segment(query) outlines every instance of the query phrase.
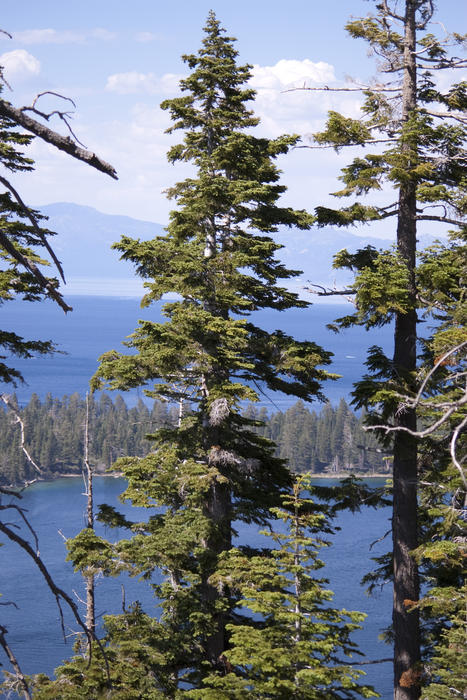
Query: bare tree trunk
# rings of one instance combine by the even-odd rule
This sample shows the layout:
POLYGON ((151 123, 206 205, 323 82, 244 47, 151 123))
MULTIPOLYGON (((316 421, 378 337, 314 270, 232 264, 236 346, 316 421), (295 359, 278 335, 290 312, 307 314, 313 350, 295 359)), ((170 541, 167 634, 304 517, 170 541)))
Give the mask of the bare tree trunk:
MULTIPOLYGON (((396 431, 394 439, 393 546, 394 588, 393 613, 394 643, 394 700, 414 700, 420 696, 419 675, 420 653, 419 611, 408 612, 408 608, 419 598, 419 582, 417 566, 410 553, 417 546, 418 538, 417 507, 417 448, 415 439, 403 431, 396 431)), ((394 362, 396 370, 405 377, 416 369, 416 347, 417 331, 415 275, 416 233, 416 183, 409 180, 400 186, 397 237, 397 248, 409 270, 409 312, 396 314, 394 345, 394 362)), ((417 0, 406 0, 402 120, 406 123, 417 106, 416 55, 416 28, 415 19, 417 0)), ((402 408, 395 421, 396 425, 416 430, 416 410, 402 408)), ((410 158, 410 153, 417 145, 405 142, 401 143, 401 152, 410 158)), ((407 170, 412 166, 408 161, 407 170)))
MULTIPOLYGON (((85 425, 84 448, 84 462, 86 470, 85 476, 87 503, 87 508, 86 527, 93 530, 94 524, 93 491, 93 471, 89 461, 89 395, 86 393, 86 408, 85 425)), ((86 625, 93 635, 95 632, 95 576, 89 572, 85 572, 86 590, 86 625)))

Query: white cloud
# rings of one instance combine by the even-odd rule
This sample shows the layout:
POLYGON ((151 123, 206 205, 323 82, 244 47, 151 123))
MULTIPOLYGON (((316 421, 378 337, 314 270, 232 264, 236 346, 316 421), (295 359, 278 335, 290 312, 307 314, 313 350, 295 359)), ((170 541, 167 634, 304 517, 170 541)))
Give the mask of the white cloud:
POLYGON ((273 66, 263 66, 255 65, 253 69, 253 74, 250 83, 256 90, 269 89, 283 89, 287 87, 297 87, 308 86, 312 83, 327 84, 336 80, 333 65, 323 62, 313 62, 309 59, 300 60, 292 60, 282 59, 273 66))
POLYGON ((151 95, 160 94, 176 94, 178 91, 178 83, 183 76, 171 73, 164 74, 161 78, 152 73, 142 73, 135 71, 129 71, 129 72, 114 74, 108 77, 105 90, 122 94, 147 94, 151 95))
POLYGON ((328 110, 333 109, 344 112, 350 116, 356 116, 359 108, 359 99, 352 93, 336 93, 331 90, 320 92, 292 89, 325 86, 339 86, 333 65, 322 61, 314 62, 309 59, 298 60, 282 59, 272 66, 263 66, 255 65, 250 83, 257 93, 253 109, 261 119, 261 127, 266 136, 273 137, 283 133, 298 133, 303 135, 315 132, 324 126, 324 116, 328 110))
POLYGON ((4 74, 7 81, 16 80, 21 80, 39 74, 40 70, 40 62, 34 56, 23 49, 17 49, 0 55, 0 64, 4 69, 4 74))

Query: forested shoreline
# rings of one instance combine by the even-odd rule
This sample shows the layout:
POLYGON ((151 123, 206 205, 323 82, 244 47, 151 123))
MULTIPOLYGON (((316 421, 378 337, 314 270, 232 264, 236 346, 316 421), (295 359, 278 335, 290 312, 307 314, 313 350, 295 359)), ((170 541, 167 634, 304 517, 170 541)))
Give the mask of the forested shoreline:
MULTIPOLYGON (((364 415, 356 416, 343 398, 337 407, 327 403, 316 408, 308 408, 304 402, 298 401, 287 410, 269 413, 265 407, 259 408, 250 403, 244 411, 244 416, 257 422, 254 432, 273 441, 277 446, 276 455, 286 460, 293 471, 300 473, 307 471, 322 475, 349 472, 365 474, 387 473, 389 465, 371 432, 365 431, 363 427, 364 415)), ((8 409, 0 410, 0 483, 11 485, 23 484, 37 478, 50 479, 65 475, 80 474, 84 466, 84 429, 86 418, 86 401, 78 393, 58 398, 48 395, 42 403, 35 393, 25 407, 18 407, 14 395, 11 399, 18 415, 8 409), (41 471, 35 469, 22 450, 19 415, 24 427, 24 445, 41 471)), ((178 420, 178 407, 155 401, 151 409, 140 399, 135 407, 128 407, 121 395, 112 398, 104 392, 97 398, 89 397, 89 457, 97 474, 111 470, 115 460, 124 455, 144 457, 154 449, 153 444, 147 436, 164 427, 175 426, 178 420)))

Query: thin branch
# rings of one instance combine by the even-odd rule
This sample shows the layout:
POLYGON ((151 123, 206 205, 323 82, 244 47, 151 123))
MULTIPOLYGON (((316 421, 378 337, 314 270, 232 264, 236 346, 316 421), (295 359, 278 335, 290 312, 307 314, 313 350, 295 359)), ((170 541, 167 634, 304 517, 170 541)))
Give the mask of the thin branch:
POLYGON ((435 70, 440 70, 456 68, 462 68, 467 66, 467 60, 459 57, 453 57, 449 59, 442 59, 426 57, 422 56, 419 60, 427 63, 436 64, 435 70))
POLYGON ((382 8, 385 14, 390 17, 400 22, 404 22, 404 17, 397 15, 394 11, 390 10, 389 6, 388 5, 387 0, 383 0, 382 3, 382 8))
POLYGON ((7 117, 16 123, 48 143, 53 145, 60 150, 108 175, 114 179, 118 179, 115 168, 111 165, 98 157, 95 153, 79 147, 75 141, 69 137, 65 137, 50 129, 50 128, 27 115, 20 109, 13 107, 9 102, 0 99, 0 116, 7 117))
POLYGON ((328 85, 317 87, 310 87, 306 86, 289 88, 280 92, 284 93, 298 91, 344 92, 365 92, 369 91, 376 92, 399 92, 401 88, 395 87, 393 88, 384 86, 379 84, 373 85, 375 86, 366 85, 355 87, 329 87, 328 85))
POLYGON ((452 119, 458 121, 463 124, 467 124, 467 116, 463 116, 463 115, 459 113, 443 112, 436 112, 427 110, 423 110, 423 114, 424 113, 430 116, 437 117, 444 119, 452 119))
POLYGON ((377 544, 383 541, 387 536, 391 534, 392 530, 391 529, 387 531, 381 537, 377 539, 372 542, 371 543, 369 547, 370 550, 377 544))
POLYGON ((47 240, 46 237, 38 225, 37 221, 29 207, 25 204, 17 191, 6 178, 0 176, 0 181, 10 190, 17 202, 21 207, 25 215, 31 223, 37 235, 44 245, 51 256, 56 266, 62 280, 65 284, 65 279, 63 269, 61 264, 47 240))
POLYGON ((420 386, 416 396, 413 402, 413 408, 415 408, 421 399, 423 393, 426 387, 428 382, 433 375, 439 367, 444 366, 446 362, 451 355, 455 354, 467 346, 467 341, 463 341, 463 342, 455 346, 448 351, 439 357, 437 359, 434 365, 428 373, 420 386))
POLYGON ((321 285, 313 283, 310 283, 312 287, 315 287, 322 290, 321 292, 313 290, 309 288, 305 288, 305 290, 311 293, 316 294, 320 296, 326 296, 341 295, 339 296, 348 295, 352 295, 356 294, 356 290, 350 289, 346 289, 340 290, 327 288, 321 285))
POLYGON ((87 147, 78 139, 67 119, 71 118, 71 113, 63 111, 57 110, 47 113, 41 111, 36 108, 36 104, 41 97, 45 95, 52 95, 64 100, 71 102, 76 109, 76 103, 70 98, 53 91, 45 91, 38 94, 35 98, 31 107, 22 107, 20 111, 24 112, 29 111, 49 121, 52 116, 58 116, 65 124, 74 140, 84 148, 87 147))
POLYGON ((344 147, 358 147, 376 144, 385 143, 393 143, 398 141, 398 138, 389 137, 384 139, 375 139, 367 140, 363 143, 358 142, 352 143, 329 144, 323 145, 307 145, 303 144, 294 146, 294 149, 324 149, 333 148, 338 150, 344 147))
POLYGON ((18 512, 24 523, 31 533, 33 537, 35 542, 36 550, 37 555, 40 555, 39 548, 39 544, 38 537, 36 532, 30 523, 25 514, 25 509, 20 507, 15 504, 10 503, 9 505, 5 506, 0 506, 0 510, 12 509, 18 512))
POLYGON ((392 658, 387 658, 376 660, 371 660, 355 662, 339 661, 339 664, 351 666, 355 666, 370 665, 376 664, 393 662, 393 658, 391 657, 392 658))
POLYGON ((417 215, 416 218, 417 221, 425 220, 428 221, 435 221, 443 223, 446 223, 461 227, 465 226, 467 222, 462 220, 452 219, 448 217, 442 217, 434 215, 417 215))
POLYGON ((18 262, 31 272, 31 273, 41 285, 66 313, 72 310, 72 307, 68 306, 61 295, 50 280, 45 277, 35 263, 19 251, 10 240, 6 234, 0 231, 0 245, 18 262))
POLYGON ((0 398, 6 405, 16 417, 16 422, 20 424, 21 442, 21 448, 27 459, 30 464, 41 474, 43 473, 41 467, 37 464, 29 453, 25 445, 25 428, 24 423, 19 412, 14 405, 10 400, 10 396, 6 394, 1 394, 0 398))
POLYGON ((16 677, 19 681, 23 689, 23 694, 26 700, 32 700, 32 697, 30 693, 29 687, 23 674, 20 666, 13 652, 9 646, 7 642, 5 636, 8 630, 2 625, 0 625, 0 644, 4 650, 6 655, 15 671, 16 677))
POLYGON ((457 440, 460 434, 463 430, 467 424, 467 415, 464 418, 454 431, 450 443, 450 452, 453 463, 457 470, 458 470, 462 480, 465 491, 467 491, 467 477, 464 471, 460 462, 458 461, 456 453, 456 446, 457 440))

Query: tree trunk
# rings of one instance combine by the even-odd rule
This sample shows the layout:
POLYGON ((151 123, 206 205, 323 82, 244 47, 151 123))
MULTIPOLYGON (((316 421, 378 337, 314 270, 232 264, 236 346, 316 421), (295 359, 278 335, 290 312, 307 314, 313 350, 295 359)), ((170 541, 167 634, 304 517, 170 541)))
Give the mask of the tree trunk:
MULTIPOLYGON (((408 608, 419 598, 419 583, 417 566, 410 553, 417 545, 417 448, 415 439, 403 431, 396 431, 394 440, 393 549, 394 587, 393 614, 394 642, 394 700, 414 700, 420 696, 419 676, 420 652, 419 610, 408 612, 408 608)), ((416 348, 417 330, 415 276, 416 230, 416 182, 408 181, 400 186, 397 237, 398 250, 409 269, 409 299, 410 311, 396 314, 394 345, 394 363, 396 371, 405 377, 416 369, 416 348)), ((403 93, 402 120, 406 123, 416 106, 417 94, 415 45, 416 39, 415 13, 417 4, 416 0, 406 0, 403 93)), ((414 410, 405 408, 396 416, 395 425, 416 430, 416 415, 414 410)), ((401 152, 409 155, 416 145, 404 141, 401 145, 401 152)), ((407 169, 412 165, 409 161, 407 169)))
MULTIPOLYGON (((94 528, 93 490, 93 471, 89 461, 89 395, 86 393, 85 437, 84 435, 84 461, 86 469, 85 481, 86 485, 87 507, 86 527, 90 529, 94 528)), ((94 636, 95 630, 95 578, 93 573, 89 572, 85 572, 86 589, 86 626, 94 636)))

